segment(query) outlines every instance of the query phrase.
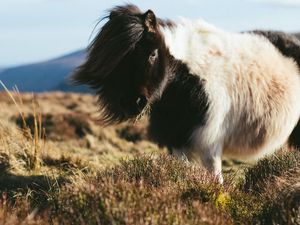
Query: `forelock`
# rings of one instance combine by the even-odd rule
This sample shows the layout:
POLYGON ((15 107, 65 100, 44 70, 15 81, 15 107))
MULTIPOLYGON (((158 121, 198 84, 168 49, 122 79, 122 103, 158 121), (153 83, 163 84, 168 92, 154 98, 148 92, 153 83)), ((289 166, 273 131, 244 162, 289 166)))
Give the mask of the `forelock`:
MULTIPOLYGON (((126 6, 113 8, 110 12, 110 14, 107 18, 109 19, 104 25, 101 30, 91 44, 89 48, 89 58, 87 62, 86 67, 89 72, 93 76, 101 77, 103 79, 111 73, 118 65, 121 61, 128 53, 134 49, 136 45, 141 39, 143 35, 144 29, 141 13, 137 7, 130 5, 126 6)), ((89 81, 92 83, 95 81, 89 81)))

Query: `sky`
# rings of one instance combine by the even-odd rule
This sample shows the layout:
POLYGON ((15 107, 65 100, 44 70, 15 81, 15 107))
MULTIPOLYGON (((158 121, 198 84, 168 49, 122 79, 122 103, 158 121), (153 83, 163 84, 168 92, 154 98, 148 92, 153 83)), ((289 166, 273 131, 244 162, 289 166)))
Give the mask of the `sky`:
POLYGON ((143 10, 152 9, 158 17, 172 19, 176 21, 179 17, 185 17, 194 19, 201 18, 221 28, 232 31, 241 31, 255 29, 273 29, 291 32, 300 31, 300 0, 183 0, 179 1, 173 0, 151 0, 146 1, 138 0, 127 1, 113 0, 0 0, 0 68, 42 61, 53 58, 87 47, 95 33, 101 28, 101 24, 96 29, 92 36, 93 29, 101 17, 105 16, 108 9, 120 4, 131 3, 135 4, 143 10))

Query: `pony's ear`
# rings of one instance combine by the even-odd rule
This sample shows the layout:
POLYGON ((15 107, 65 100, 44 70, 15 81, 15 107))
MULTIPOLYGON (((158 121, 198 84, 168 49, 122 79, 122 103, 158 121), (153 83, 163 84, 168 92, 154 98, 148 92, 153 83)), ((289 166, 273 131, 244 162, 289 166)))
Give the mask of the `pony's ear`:
POLYGON ((148 32, 153 33, 157 32, 156 31, 157 24, 157 20, 155 15, 153 11, 152 10, 148 10, 144 15, 144 24, 148 32))

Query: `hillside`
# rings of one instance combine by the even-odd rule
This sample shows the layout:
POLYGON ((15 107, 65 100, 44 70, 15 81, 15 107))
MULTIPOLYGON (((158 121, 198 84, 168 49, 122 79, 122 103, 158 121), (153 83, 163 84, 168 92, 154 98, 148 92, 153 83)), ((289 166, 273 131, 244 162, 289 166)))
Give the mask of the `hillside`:
POLYGON ((300 206, 299 202, 300 190, 300 151, 284 148, 275 156, 264 159, 255 164, 248 164, 227 160, 223 162, 225 181, 223 186, 216 183, 214 179, 199 167, 182 160, 178 160, 167 155, 165 149, 161 149, 150 141, 146 136, 147 117, 137 124, 129 123, 108 127, 101 126, 98 117, 96 99, 93 95, 56 92, 52 93, 13 95, 18 105, 14 104, 11 98, 5 92, 0 94, 0 225, 19 224, 165 224, 287 224, 300 224, 300 206))
POLYGON ((87 89, 83 87, 77 87, 71 86, 68 82, 68 77, 73 70, 78 66, 84 62, 86 55, 85 50, 80 50, 67 55, 43 62, 15 67, 6 69, 0 72, 0 79, 5 83, 7 87, 11 88, 15 85, 23 92, 35 92, 56 91, 58 90, 65 91, 87 92, 87 89))

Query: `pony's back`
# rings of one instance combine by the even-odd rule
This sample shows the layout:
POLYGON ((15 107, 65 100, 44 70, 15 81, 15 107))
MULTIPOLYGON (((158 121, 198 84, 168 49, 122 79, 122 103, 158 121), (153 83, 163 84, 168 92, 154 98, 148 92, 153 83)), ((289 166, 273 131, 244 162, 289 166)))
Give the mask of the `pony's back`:
MULTIPOLYGON (((293 35, 288 34, 283 32, 275 31, 268 31, 256 30, 251 33, 253 33, 264 36, 266 38, 285 56, 288 57, 293 58, 300 68, 300 40, 296 37, 293 35)), ((290 136, 288 141, 290 146, 300 149, 300 118, 298 122, 298 123, 290 136)))

